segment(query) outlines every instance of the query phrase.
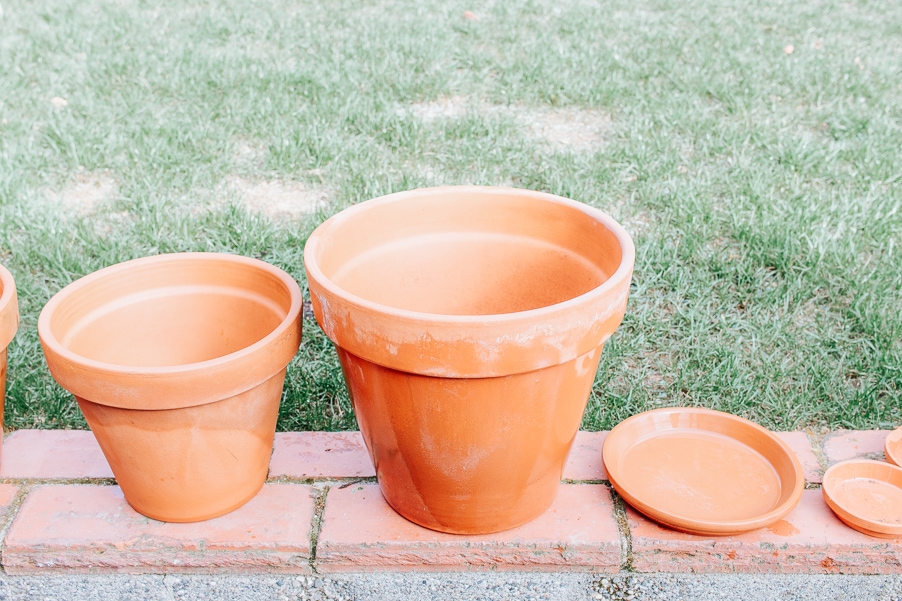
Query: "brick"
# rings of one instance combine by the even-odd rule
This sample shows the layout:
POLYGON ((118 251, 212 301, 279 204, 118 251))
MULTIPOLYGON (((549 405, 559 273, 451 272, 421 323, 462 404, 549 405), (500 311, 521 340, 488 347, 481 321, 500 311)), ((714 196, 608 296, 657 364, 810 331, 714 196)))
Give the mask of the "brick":
POLYGON ((2 558, 7 573, 19 574, 61 571, 94 572, 257 572, 276 571, 309 572, 309 537, 314 509, 313 488, 296 484, 267 484, 249 503, 227 515, 203 522, 183 524, 159 522, 140 515, 127 504, 118 486, 50 485, 37 487, 28 495, 14 520, 6 538, 2 558))
POLYGON ((609 489, 603 485, 561 485, 556 500, 550 509, 531 522, 515 529, 489 535, 463 536, 437 532, 423 528, 404 519, 386 504, 376 484, 356 484, 345 488, 333 487, 329 490, 317 551, 317 568, 323 571, 370 571, 383 569, 482 570, 506 569, 619 571, 621 555, 619 530, 613 515, 613 506, 609 489))
POLYGON ((10 507, 15 497, 19 490, 19 487, 13 484, 0 484, 0 529, 2 529, 5 525, 10 512, 10 507))
POLYGON ((563 473, 564 480, 587 481, 607 480, 607 475, 603 466, 602 453, 603 444, 609 432, 594 432, 578 431, 563 473))
POLYGON ((805 480, 810 483, 822 483, 823 470, 815 454, 808 436, 804 432, 796 431, 794 432, 776 432, 777 437, 787 444, 799 459, 803 469, 805 480))
POLYGON ((827 436, 823 444, 824 455, 829 465, 849 459, 863 458, 883 460, 885 439, 891 432, 887 430, 870 430, 866 431, 837 431, 827 436))
POLYGON ((276 434, 273 453, 270 464, 269 478, 295 478, 299 479, 318 478, 375 477, 374 468, 360 432, 294 432, 276 434))
POLYGON ((839 521, 826 504, 820 490, 805 490, 800 504, 784 519, 769 527, 735 536, 717 537, 694 536, 663 527, 645 518, 630 508, 628 518, 631 533, 633 569, 643 572, 673 572, 796 573, 889 574, 902 572, 902 540, 879 539, 859 533, 839 521))
POLYGON ((0 462, 0 478, 49 479, 113 478, 113 474, 92 432, 83 430, 18 430, 9 435, 3 442, 2 462, 0 462))

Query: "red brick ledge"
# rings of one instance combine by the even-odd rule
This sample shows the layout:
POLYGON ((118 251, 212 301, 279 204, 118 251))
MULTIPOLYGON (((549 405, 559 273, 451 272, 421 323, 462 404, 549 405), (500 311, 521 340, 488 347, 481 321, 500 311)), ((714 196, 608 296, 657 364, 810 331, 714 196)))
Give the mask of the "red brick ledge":
MULTIPOLYGON (((291 572, 299 574, 388 570, 480 571, 491 570, 543 571, 733 573, 902 574, 902 540, 873 539, 846 527, 827 508, 819 490, 807 490, 798 508, 775 526, 739 536, 717 538, 697 537, 662 528, 625 506, 609 488, 601 461, 601 448, 606 433, 579 432, 563 476, 564 481, 554 505, 538 519, 517 529, 493 535, 466 537, 437 533, 409 523, 389 509, 375 485, 373 469, 358 432, 333 433, 311 432, 277 434, 267 484, 251 502, 227 516, 196 524, 166 524, 143 517, 128 507, 91 432, 20 430, 4 440, 0 476, 0 534, 3 540, 0 561, 8 574, 87 572, 167 573, 172 572, 229 573, 291 572)), ((881 458, 885 431, 840 431, 821 437, 800 432, 780 433, 803 463, 809 488, 818 488, 824 469, 834 462, 855 457, 881 458)))

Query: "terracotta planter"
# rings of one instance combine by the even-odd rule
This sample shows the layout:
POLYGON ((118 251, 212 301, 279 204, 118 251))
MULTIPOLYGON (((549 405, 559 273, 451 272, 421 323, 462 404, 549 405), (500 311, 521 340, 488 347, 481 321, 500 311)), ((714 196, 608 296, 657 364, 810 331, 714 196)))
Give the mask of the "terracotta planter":
POLYGON ((260 489, 266 477, 286 366, 299 349, 301 296, 297 283, 282 270, 258 260, 223 254, 191 253, 147 257, 108 267, 76 281, 55 295, 41 312, 38 329, 50 370, 59 383, 74 394, 128 502, 140 513, 164 521, 197 521, 224 514, 244 504, 260 489))
POLYGON ((324 222, 311 236, 304 251, 313 309, 321 327, 336 345, 359 424, 374 463, 384 498, 405 518, 429 528, 454 533, 486 533, 515 527, 541 514, 553 501, 565 461, 582 417, 604 343, 621 322, 625 309, 635 250, 627 233, 612 218, 586 205, 552 195, 521 190, 473 187, 448 187, 405 192, 361 203, 324 222))
POLYGON ((0 265, 0 452, 2 452, 2 433, 8 360, 7 355, 7 349, 17 330, 19 321, 16 286, 13 277, 7 269, 0 265))

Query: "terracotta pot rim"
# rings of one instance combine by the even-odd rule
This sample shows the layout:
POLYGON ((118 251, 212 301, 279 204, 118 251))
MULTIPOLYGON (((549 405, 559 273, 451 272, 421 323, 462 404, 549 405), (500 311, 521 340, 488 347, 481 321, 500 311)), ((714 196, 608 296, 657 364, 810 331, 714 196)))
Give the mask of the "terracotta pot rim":
POLYGON ((635 498, 616 482, 615 476, 604 461, 605 453, 616 439, 612 437, 620 424, 614 427, 605 439, 602 452, 603 461, 611 483, 630 505, 656 521, 665 521, 667 525, 684 531, 714 535, 725 535, 734 534, 764 527, 777 521, 793 510, 801 498, 805 484, 804 473, 800 462, 795 454, 787 444, 769 430, 750 420, 728 413, 700 407, 665 407, 639 413, 621 423, 640 415, 662 414, 677 412, 687 414, 710 415, 737 422, 752 428, 777 445, 791 460, 795 481, 790 495, 787 500, 779 504, 773 509, 756 517, 738 520, 708 520, 692 518, 676 514, 658 507, 653 507, 635 498))
POLYGON ((520 188, 487 186, 468 186, 444 186, 414 189, 390 194, 359 203, 327 219, 308 238, 304 251, 304 262, 309 278, 313 279, 328 292, 359 308, 406 320, 413 320, 424 325, 499 325, 524 321, 533 321, 549 314, 565 311, 601 296, 630 278, 635 260, 635 248, 632 240, 624 228, 606 213, 587 204, 553 194, 520 188), (319 238, 325 235, 326 230, 374 207, 406 200, 415 197, 436 196, 449 193, 507 195, 513 194, 542 200, 580 210, 598 221, 614 234, 620 244, 622 254, 620 263, 614 273, 598 286, 582 294, 565 301, 530 310, 496 314, 459 315, 421 312, 402 309, 374 302, 349 292, 338 286, 321 271, 317 258, 319 238))
POLYGON ((826 481, 828 474, 834 475, 837 470, 856 464, 868 464, 881 466, 881 469, 885 468, 893 470, 898 470, 902 471, 902 467, 896 465, 888 462, 872 459, 862 459, 849 459, 837 462, 832 465, 825 471, 822 479, 826 481))
MULTIPOLYGON (((851 527, 871 536, 886 538, 897 538, 902 537, 902 525, 883 524, 859 515, 854 507, 850 508, 836 499, 833 494, 833 488, 836 484, 836 472, 861 466, 874 465, 879 469, 902 474, 902 468, 892 463, 868 459, 851 459, 836 463, 828 468, 823 475, 822 491, 825 500, 835 514, 844 522, 851 527)), ((877 480, 883 482, 886 480, 877 480)))
POLYGON ((138 376, 183 376, 236 364, 282 337, 300 315, 303 298, 300 288, 292 277, 277 267, 259 259, 226 253, 198 252, 160 254, 126 261, 105 267, 76 280, 59 291, 44 306, 38 319, 38 332, 45 349, 70 363, 86 367, 99 374, 138 376), (165 366, 130 366, 98 361, 70 351, 54 336, 50 326, 50 318, 60 304, 73 295, 101 280, 127 272, 135 266, 151 263, 181 263, 187 261, 223 261, 250 266, 270 274, 283 283, 291 298, 291 305, 285 318, 267 335, 253 344, 223 356, 199 362, 165 366))
POLYGON ((2 292, 0 292, 0 350, 6 348, 13 339, 18 328, 18 314, 17 293, 14 279, 10 271, 0 264, 0 287, 2 287, 2 292))

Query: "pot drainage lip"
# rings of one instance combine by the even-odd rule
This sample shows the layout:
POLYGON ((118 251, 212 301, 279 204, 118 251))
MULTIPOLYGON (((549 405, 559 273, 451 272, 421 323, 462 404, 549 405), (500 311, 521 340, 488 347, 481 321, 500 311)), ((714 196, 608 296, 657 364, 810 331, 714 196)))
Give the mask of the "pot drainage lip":
POLYGON ((826 502, 837 516, 847 525, 868 535, 883 538, 895 538, 902 537, 902 468, 889 463, 872 460, 848 460, 833 465, 824 474, 822 490, 826 502))
POLYGON ((787 445, 768 430, 750 421, 727 413, 701 408, 664 408, 637 414, 618 424, 606 438, 603 449, 603 461, 612 485, 629 504, 650 518, 672 528, 698 535, 731 535, 767 526, 781 519, 797 505, 801 498, 804 482, 801 464, 787 445))

